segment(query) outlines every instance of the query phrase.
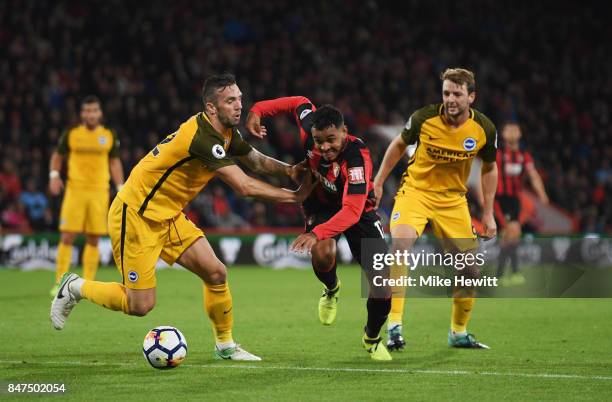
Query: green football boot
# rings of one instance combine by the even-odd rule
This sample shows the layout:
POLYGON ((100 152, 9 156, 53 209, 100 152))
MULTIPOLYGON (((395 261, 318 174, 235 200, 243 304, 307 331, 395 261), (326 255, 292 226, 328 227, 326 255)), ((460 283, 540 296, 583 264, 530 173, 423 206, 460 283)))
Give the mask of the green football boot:
POLYGON ((325 288, 322 295, 319 300, 318 307, 319 316, 320 322, 324 325, 331 325, 335 321, 337 310, 338 298, 340 287, 340 281, 339 281, 334 289, 329 289, 325 288))
POLYGON ((454 334, 449 330, 448 338, 448 342, 449 346, 457 348, 462 348, 485 349, 490 349, 490 347, 484 344, 477 341, 476 340, 474 335, 469 333, 465 334, 454 334))

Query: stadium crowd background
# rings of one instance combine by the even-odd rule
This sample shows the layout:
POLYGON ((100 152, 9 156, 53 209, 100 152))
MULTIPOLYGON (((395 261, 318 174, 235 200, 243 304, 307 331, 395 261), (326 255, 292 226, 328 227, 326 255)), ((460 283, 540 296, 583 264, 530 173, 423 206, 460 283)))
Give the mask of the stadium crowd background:
MULTIPOLYGON (((60 1, 48 2, 11 0, 0 2, 0 220, 3 230, 56 230, 60 199, 48 196, 48 161, 62 131, 79 120, 79 100, 90 93, 101 97, 107 124, 119 131, 123 164, 127 173, 144 154, 191 115, 202 110, 200 91, 206 75, 224 71, 235 72, 244 95, 244 117, 254 101, 288 95, 306 95, 316 104, 333 103, 343 111, 351 132, 366 139, 376 164, 381 161, 386 145, 369 129, 375 124, 403 124, 414 109, 440 100, 438 73, 448 66, 464 66, 476 72, 478 96, 475 107, 490 116, 500 129, 503 121, 517 120, 523 128, 523 146, 533 154, 552 203, 574 215, 582 232, 612 232, 612 174, 611 75, 605 71, 612 62, 606 38, 612 37, 612 28, 597 8, 548 2, 493 2, 472 0, 445 4, 413 1, 402 2, 334 0, 314 0, 309 2, 255 1, 196 2, 184 1, 139 3, 114 0, 82 2, 60 1)), ((190 207, 189 215, 202 226, 302 226, 299 207, 240 200, 218 182, 203 192, 190 207)), ((289 119, 276 119, 268 124, 269 139, 262 141, 245 135, 260 151, 292 164, 301 158, 296 128, 289 119)), ((397 183, 389 182, 382 206, 388 214, 397 183)))

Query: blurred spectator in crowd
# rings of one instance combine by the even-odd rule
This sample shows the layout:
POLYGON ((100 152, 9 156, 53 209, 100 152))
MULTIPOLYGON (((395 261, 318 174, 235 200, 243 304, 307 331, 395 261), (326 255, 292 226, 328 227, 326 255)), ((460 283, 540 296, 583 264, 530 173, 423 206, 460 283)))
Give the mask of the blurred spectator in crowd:
POLYGON ((22 188, 21 181, 14 164, 10 158, 7 154, 2 162, 2 167, 0 173, 0 188, 3 196, 6 201, 18 200, 22 188))
POLYGON ((233 212, 228 199, 225 188, 219 185, 213 187, 212 192, 212 196, 210 200, 211 204, 211 208, 209 211, 211 215, 207 217, 207 221, 211 223, 214 226, 221 228, 248 228, 250 225, 239 215, 233 212))
POLYGON ((26 232, 30 229, 27 218, 17 201, 10 200, 0 214, 0 226, 5 230, 19 231, 26 232))
POLYGON ((50 228, 52 221, 51 213, 48 207, 49 203, 45 194, 39 190, 37 184, 34 179, 30 178, 26 182, 26 187, 19 197, 19 201, 24 210, 30 225, 33 230, 45 230, 50 228))

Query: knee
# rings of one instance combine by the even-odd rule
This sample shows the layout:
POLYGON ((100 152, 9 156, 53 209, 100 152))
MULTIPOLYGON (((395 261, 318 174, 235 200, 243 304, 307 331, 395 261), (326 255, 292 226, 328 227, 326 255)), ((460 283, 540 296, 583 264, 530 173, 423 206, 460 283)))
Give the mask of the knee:
POLYGON ((91 246, 98 246, 99 240, 99 236, 94 236, 88 235, 86 238, 86 243, 91 246))
POLYGON ((69 232, 65 232, 61 234, 61 242, 64 244, 68 245, 72 245, 73 244, 76 237, 76 233, 69 232))
POLYGON ((481 274, 479 267, 475 265, 470 265, 472 266, 467 266, 462 270, 461 275, 469 279, 476 279, 480 278, 481 274))
POLYGON ((227 279, 227 271, 225 265, 220 263, 208 273, 206 283, 213 285, 219 285, 225 283, 227 279))
POLYGON ((333 241, 323 241, 319 242, 311 249, 313 264, 314 268, 319 271, 327 269, 327 270, 331 269, 335 261, 336 257, 336 242, 332 240, 333 241))
POLYGON ((154 308, 155 304, 155 303, 151 301, 146 301, 148 302, 137 302, 129 303, 129 314, 135 316, 142 317, 146 315, 154 308))
POLYGON ((401 251, 410 250, 415 242, 416 238, 400 237, 396 238, 393 238, 392 243, 391 252, 395 254, 395 251, 401 251))

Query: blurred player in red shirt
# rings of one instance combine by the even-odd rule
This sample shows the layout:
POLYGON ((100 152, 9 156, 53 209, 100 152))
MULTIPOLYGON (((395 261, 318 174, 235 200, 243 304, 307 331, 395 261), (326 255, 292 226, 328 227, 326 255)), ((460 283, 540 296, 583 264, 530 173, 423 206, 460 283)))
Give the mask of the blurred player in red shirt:
POLYGON ((525 174, 529 177, 531 185, 542 203, 547 205, 549 201, 541 178, 536 169, 531 154, 520 149, 521 129, 517 123, 508 123, 503 127, 502 134, 503 144, 497 151, 497 162, 499 175, 494 208, 496 220, 501 229, 501 250, 498 259, 497 277, 502 285, 519 284, 524 283, 525 279, 518 271, 518 260, 517 249, 521 235, 521 224, 519 220, 521 210, 520 195, 525 174), (503 277, 505 265, 510 258, 513 275, 509 278, 503 277))

